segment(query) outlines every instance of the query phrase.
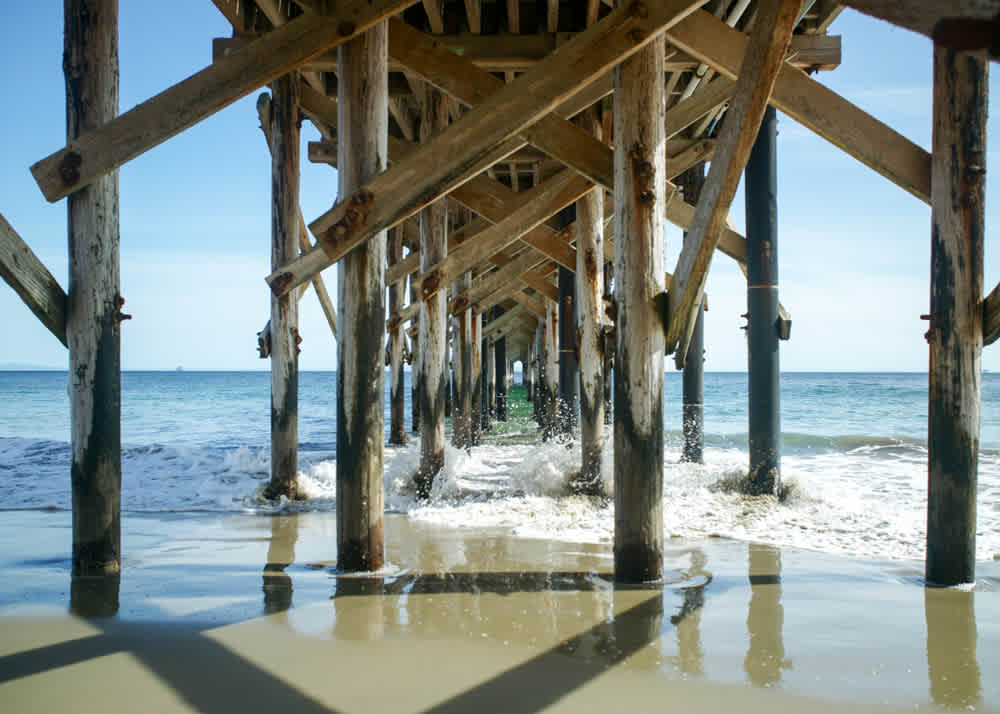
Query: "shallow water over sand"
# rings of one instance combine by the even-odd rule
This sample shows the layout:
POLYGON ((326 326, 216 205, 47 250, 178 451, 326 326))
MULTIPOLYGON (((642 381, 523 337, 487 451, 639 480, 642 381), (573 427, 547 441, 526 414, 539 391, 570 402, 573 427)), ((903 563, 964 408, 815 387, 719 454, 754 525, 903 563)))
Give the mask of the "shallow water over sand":
POLYGON ((452 528, 391 515, 387 519, 387 568, 380 573, 348 576, 335 573, 335 522, 332 514, 132 516, 125 519, 126 560, 122 578, 104 589, 93 582, 72 582, 68 574, 69 514, 8 512, 0 522, 0 710, 24 712, 136 710, 217 711, 541 711, 597 711, 628 701, 631 710, 756 711, 886 711, 950 709, 1000 710, 1000 566, 983 563, 975 592, 923 589, 916 567, 851 559, 724 539, 685 540, 668 543, 666 582, 649 586, 617 587, 611 579, 608 546, 511 537, 506 529, 452 528))

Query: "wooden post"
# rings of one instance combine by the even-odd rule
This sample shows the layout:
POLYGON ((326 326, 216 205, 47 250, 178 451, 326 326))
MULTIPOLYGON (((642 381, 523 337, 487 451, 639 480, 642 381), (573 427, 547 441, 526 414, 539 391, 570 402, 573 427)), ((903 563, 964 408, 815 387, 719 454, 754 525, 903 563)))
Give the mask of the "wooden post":
MULTIPOLYGON (((702 356, 704 352, 704 317, 706 302, 703 297, 701 310, 696 320, 689 347, 688 357, 684 364, 682 389, 683 397, 682 425, 684 440, 681 462, 704 463, 704 360, 702 356)), ((705 162, 700 162, 677 178, 677 182, 683 191, 685 201, 690 204, 697 205, 705 178, 705 162)))
MULTIPOLYGON (((369 571, 381 568, 384 560, 383 515, 384 395, 385 231, 344 257, 339 264, 338 283, 341 337, 338 341, 337 458, 337 494, 338 567, 344 571, 369 571)), ((387 166, 387 28, 384 22, 338 48, 338 172, 340 197, 348 197, 387 166)))
POLYGON ((481 345, 482 347, 482 315, 473 309, 471 313, 471 337, 470 344, 471 362, 470 399, 469 446, 479 445, 482 428, 482 411, 483 401, 482 397, 483 379, 481 345))
POLYGON ((984 53, 963 53, 936 45, 934 51, 934 87, 931 202, 932 210, 930 328, 926 334, 930 347, 928 447, 928 493, 926 581, 945 586, 975 581, 976 500, 980 418, 984 216, 988 66, 984 53))
MULTIPOLYGON (((545 375, 546 397, 543 409, 543 439, 547 440, 553 438, 558 432, 558 334, 559 306, 556 301, 546 300, 547 316, 544 334, 545 346, 545 375)), ((506 361, 502 366, 506 370, 506 361)))
POLYGON ((780 391, 777 237, 776 110, 768 106, 747 163, 745 177, 745 192, 747 227, 748 381, 748 435, 749 457, 748 490, 752 495, 777 494, 780 488, 780 391))
MULTIPOLYGON (((411 338, 410 344, 411 358, 410 364, 411 384, 411 431, 415 434, 421 434, 420 406, 422 399, 423 370, 421 356, 420 318, 418 312, 417 327, 417 334, 415 338, 411 338)), ((415 279, 416 275, 412 273, 409 277, 410 304, 415 304, 419 302, 419 289, 415 279)))
MULTIPOLYGON (((576 348, 575 289, 575 273, 560 265, 558 272, 559 301, 558 338, 558 387, 559 391, 558 406, 558 429, 561 434, 569 438, 573 436, 576 428, 577 398, 579 383, 576 348)), ((571 222, 564 210, 563 216, 566 226, 571 222)))
MULTIPOLYGON (((614 334, 614 322, 606 326, 602 334, 603 346, 603 364, 604 384, 603 389, 605 425, 611 425, 613 421, 613 406, 612 393, 614 358, 616 346, 614 334)), ((609 299, 613 299, 613 282, 614 262, 606 262, 604 266, 604 291, 603 296, 609 299)))
POLYGON ((615 219, 615 299, 617 307, 614 446, 615 523, 614 544, 615 578, 623 582, 660 580, 663 573, 663 430, 664 330, 653 300, 664 289, 665 138, 664 120, 664 41, 659 38, 614 69, 615 219))
MULTIPOLYGON (((106 174, 68 197, 69 284, 66 329, 69 347, 69 380, 72 450, 72 573, 76 575, 108 575, 120 572, 121 422, 120 352, 121 299, 120 294, 118 171, 106 174)), ((105 124, 118 115, 118 0, 65 0, 64 72, 66 81, 67 143, 105 124)))
MULTIPOLYGON (((421 370, 419 395, 421 418, 421 464, 416 482, 418 497, 425 499, 429 497, 434 478, 444 466, 445 434, 445 410, 448 391, 447 291, 439 291, 420 304, 420 348, 421 370)), ((442 199, 434 202, 420 211, 420 260, 422 272, 443 259, 447 252, 447 201, 442 199)), ((425 140, 448 123, 447 103, 440 91, 430 86, 425 86, 423 112, 420 130, 421 140, 425 140)))
POLYGON ((482 403, 482 432, 490 432, 495 405, 494 381, 495 373, 495 359, 493 342, 488 337, 484 337, 481 342, 482 365, 481 369, 482 403))
MULTIPOLYGON (((597 494, 601 489, 601 462, 604 445, 604 388, 603 341, 601 319, 603 313, 604 263, 603 219, 604 215, 603 188, 595 188, 576 202, 576 238, 577 314, 579 334, 579 356, 581 472, 577 488, 583 492, 597 494)), ((600 116, 595 108, 583 113, 582 126, 597 139, 602 139, 600 116)))
POLYGON ((533 398, 533 418, 539 426, 543 426, 543 406, 545 399, 545 390, 544 365, 545 361, 544 346, 544 324, 547 320, 547 316, 540 321, 536 328, 533 346, 534 356, 533 368, 535 383, 533 398))
MULTIPOLYGON (((405 424, 405 386, 403 364, 404 340, 404 327, 401 322, 393 326, 390 335, 390 427, 389 444, 402 445, 407 443, 405 424)), ((389 230, 387 246, 389 267, 402 261, 403 236, 401 227, 389 230)), ((390 285, 388 289, 389 312, 390 316, 398 315, 404 307, 403 284, 398 282, 390 285)))
POLYGON ((523 363, 522 372, 522 379, 526 388, 526 398, 528 402, 534 403, 535 399, 534 379, 536 356, 534 341, 527 346, 528 352, 527 362, 523 363))
MULTIPOLYGON (((456 317, 457 329, 455 335, 456 348, 454 358, 455 388, 452 417, 453 443, 456 447, 468 449, 472 447, 471 420, 473 375, 472 342, 473 338, 472 317, 472 308, 465 308, 456 317)), ((461 301, 472 287, 472 273, 468 271, 456 282, 455 298, 461 301)))
POLYGON ((496 347, 495 343, 492 339, 486 338, 487 345, 485 361, 487 377, 486 379, 487 389, 487 406, 489 415, 491 419, 496 417, 496 387, 497 381, 496 358, 495 353, 496 347))
MULTIPOLYGON (((298 300, 294 292, 278 297, 272 293, 270 325, 271 439, 271 477, 263 495, 270 500, 283 496, 293 500, 297 495, 298 395, 298 300)), ((272 188, 271 213, 271 265, 274 270, 299 255, 299 232, 301 224, 299 204, 299 158, 300 151, 299 76, 294 71, 272 82, 272 101, 269 115, 272 188)))
MULTIPOLYGON (((506 422, 508 418, 508 387, 505 373, 507 356, 506 351, 506 338, 504 337, 495 342, 494 349, 495 391, 495 414, 498 421, 506 422)), ((493 316, 495 320, 505 312, 498 306, 494 308, 493 316)))

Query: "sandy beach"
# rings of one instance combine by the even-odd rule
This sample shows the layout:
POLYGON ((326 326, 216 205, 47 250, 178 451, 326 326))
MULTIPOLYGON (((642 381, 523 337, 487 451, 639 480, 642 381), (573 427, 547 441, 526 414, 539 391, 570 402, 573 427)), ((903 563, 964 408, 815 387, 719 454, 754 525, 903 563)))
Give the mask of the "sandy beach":
POLYGON ((497 712, 647 710, 665 705, 690 711, 867 711, 1000 710, 1000 563, 982 563, 974 592, 924 589, 920 563, 865 561, 724 539, 668 541, 666 583, 641 587, 613 585, 609 547, 513 537, 503 529, 450 528, 387 515, 387 569, 375 575, 336 575, 334 515, 134 515, 125 519, 126 558, 120 582, 72 582, 68 573, 69 513, 7 512, 0 526, 0 553, 5 574, 0 586, 0 707, 4 712, 109 711, 497 712))

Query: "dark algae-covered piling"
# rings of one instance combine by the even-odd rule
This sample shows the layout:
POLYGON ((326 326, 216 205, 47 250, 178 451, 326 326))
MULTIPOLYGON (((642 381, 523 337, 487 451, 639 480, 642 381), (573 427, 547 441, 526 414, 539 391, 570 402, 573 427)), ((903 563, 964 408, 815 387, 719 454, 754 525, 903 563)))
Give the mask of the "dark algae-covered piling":
POLYGON ((748 341, 748 417, 749 467, 748 488, 751 494, 777 494, 780 488, 780 391, 777 232, 776 115, 774 107, 767 107, 746 168, 747 265, 748 341))
MULTIPOLYGON (((398 322, 392 325, 389 335, 390 399, 390 425, 389 444, 400 445, 407 443, 407 437, 405 425, 405 388, 403 364, 405 335, 403 324, 398 322)), ((387 240, 388 266, 392 266, 402 261, 403 237, 401 228, 394 228, 389 231, 387 240)), ((388 287, 389 317, 398 315, 404 307, 403 302, 404 282, 398 281, 388 287)))
POLYGON ((945 586, 975 581, 976 501, 980 419, 981 354, 983 343, 983 262, 987 100, 988 96, 987 63, 984 53, 965 53, 936 45, 934 51, 934 79, 931 202, 932 206, 930 310, 927 337, 930 349, 928 425, 928 492, 926 578, 931 583, 945 586))
MULTIPOLYGON (((703 298, 702 307, 696 320, 683 370, 682 387, 682 427, 684 439, 681 462, 703 463, 704 441, 704 317, 707 300, 703 298)), ((688 204, 696 205, 699 199, 705 176, 705 162, 700 162, 677 178, 677 182, 683 191, 683 198, 688 204)))
POLYGON ((664 87, 662 73, 665 52, 663 39, 655 40, 614 69, 614 145, 615 299, 617 318, 614 393, 614 503, 615 507, 614 556, 615 579, 627 582, 657 580, 663 575, 663 425, 664 335, 653 299, 663 290, 665 171, 664 87))
MULTIPOLYGON (((338 285, 341 335, 338 341, 337 454, 336 488, 338 567, 346 571, 364 571, 380 569, 384 560, 383 507, 385 278, 385 235, 383 231, 339 261, 338 285)), ((338 160, 339 196, 359 196, 354 192, 387 165, 387 24, 381 23, 338 48, 338 160)))
MULTIPOLYGON (((298 402, 298 290, 279 296, 271 294, 271 315, 269 324, 271 381, 271 478, 264 495, 271 500, 283 496, 294 499, 297 494, 298 402)), ((272 83, 272 100, 270 104, 268 137, 272 162, 271 235, 271 264, 274 271, 299 255, 299 233, 301 222, 299 206, 299 161, 300 129, 299 103, 300 79, 297 73, 289 73, 272 83)))
MULTIPOLYGON (((69 392, 71 411, 72 479, 72 572, 79 576, 116 574, 121 568, 121 406, 120 339, 123 300, 120 294, 119 176, 117 170, 107 173, 68 197, 69 282, 66 331, 69 350, 69 392)), ((69 142, 100 127, 118 115, 119 78, 118 67, 118 0, 65 0, 65 57, 67 136, 69 142)), ((67 178, 75 171, 71 162, 63 161, 67 178)))

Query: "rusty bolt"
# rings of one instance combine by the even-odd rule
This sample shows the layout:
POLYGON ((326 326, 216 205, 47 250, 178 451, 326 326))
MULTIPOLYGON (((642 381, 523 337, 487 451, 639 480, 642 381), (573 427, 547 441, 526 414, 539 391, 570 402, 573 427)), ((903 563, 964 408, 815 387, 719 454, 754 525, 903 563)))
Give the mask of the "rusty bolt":
POLYGON ((118 327, 122 321, 132 319, 132 315, 123 313, 121 310, 125 303, 125 299, 119 294, 114 299, 114 309, 112 318, 115 324, 115 327, 118 327))
POLYGON ((282 295, 294 280, 293 273, 288 272, 278 274, 271 283, 272 292, 277 296, 282 295))

